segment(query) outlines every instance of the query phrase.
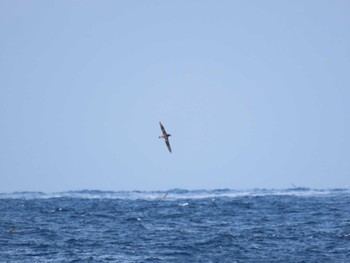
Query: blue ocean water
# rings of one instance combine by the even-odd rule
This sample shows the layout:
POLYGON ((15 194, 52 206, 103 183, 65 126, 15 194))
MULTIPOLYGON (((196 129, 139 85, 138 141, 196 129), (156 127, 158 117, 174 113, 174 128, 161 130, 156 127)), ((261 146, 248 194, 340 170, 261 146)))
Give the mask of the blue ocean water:
POLYGON ((0 194, 0 262, 350 262, 350 189, 338 189, 316 190, 305 188, 294 188, 282 190, 257 189, 244 191, 227 189, 190 191, 178 189, 168 191, 166 198, 162 198, 165 193, 158 191, 151 192, 133 191, 129 192, 93 191, 76 191, 50 194, 37 192, 19 192, 8 194, 0 194))

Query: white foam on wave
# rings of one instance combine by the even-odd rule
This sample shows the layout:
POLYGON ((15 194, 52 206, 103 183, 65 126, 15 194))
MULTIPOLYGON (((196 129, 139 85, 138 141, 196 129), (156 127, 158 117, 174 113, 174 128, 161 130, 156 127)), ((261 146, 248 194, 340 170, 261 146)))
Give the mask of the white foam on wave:
POLYGON ((206 199, 231 198, 270 196, 299 196, 303 197, 342 194, 350 195, 350 189, 292 189, 262 189, 240 190, 232 190, 228 189, 222 190, 196 190, 190 191, 184 190, 154 191, 101 191, 91 190, 60 192, 54 193, 30 192, 0 193, 0 199, 39 199, 62 198, 98 199, 112 199, 135 200, 149 200, 147 201, 165 200, 206 199), (166 199, 161 198, 168 192, 166 199))

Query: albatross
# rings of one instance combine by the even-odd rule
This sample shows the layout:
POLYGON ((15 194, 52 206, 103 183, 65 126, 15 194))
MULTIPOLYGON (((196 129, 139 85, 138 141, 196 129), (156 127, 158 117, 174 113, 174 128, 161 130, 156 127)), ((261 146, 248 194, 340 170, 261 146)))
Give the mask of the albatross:
POLYGON ((162 135, 158 137, 160 138, 164 138, 165 140, 165 142, 170 153, 172 152, 171 147, 169 142, 169 138, 171 135, 172 134, 167 134, 167 132, 166 132, 164 127, 161 122, 159 122, 161 130, 162 130, 162 135))

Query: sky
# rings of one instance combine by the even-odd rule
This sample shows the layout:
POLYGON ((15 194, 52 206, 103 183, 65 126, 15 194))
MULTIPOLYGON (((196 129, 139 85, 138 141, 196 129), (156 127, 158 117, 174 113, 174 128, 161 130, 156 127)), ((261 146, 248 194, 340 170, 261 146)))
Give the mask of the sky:
POLYGON ((214 189, 288 188, 292 185, 314 188, 344 188, 350 186, 350 2, 346 0, 226 1, 159 1, 78 1, 36 1, 0 0, 0 192, 27 191, 55 192, 87 189, 121 191, 125 190, 214 189), (161 133, 159 121, 163 123, 170 137, 173 154, 169 153, 163 140, 157 138, 161 133))

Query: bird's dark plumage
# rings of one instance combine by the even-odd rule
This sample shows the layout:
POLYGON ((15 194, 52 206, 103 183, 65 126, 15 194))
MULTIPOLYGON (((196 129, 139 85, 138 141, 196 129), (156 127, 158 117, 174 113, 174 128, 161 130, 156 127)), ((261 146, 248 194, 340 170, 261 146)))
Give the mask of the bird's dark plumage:
POLYGON ((158 137, 160 138, 164 138, 165 140, 165 142, 170 153, 172 152, 171 147, 169 142, 169 138, 171 135, 172 134, 167 134, 167 132, 166 132, 164 127, 161 122, 159 122, 161 130, 162 130, 162 135, 158 137))

